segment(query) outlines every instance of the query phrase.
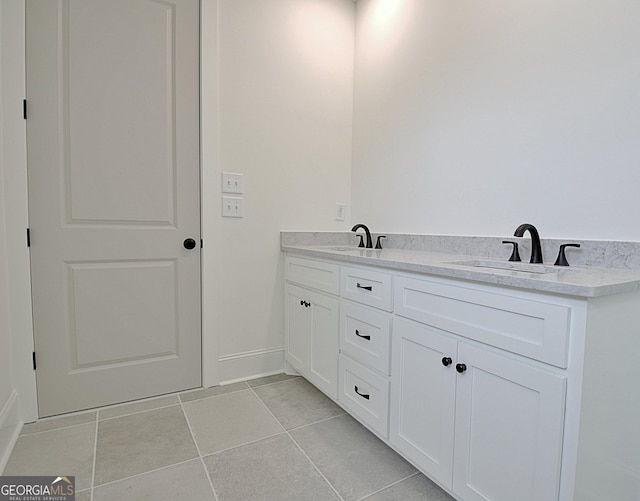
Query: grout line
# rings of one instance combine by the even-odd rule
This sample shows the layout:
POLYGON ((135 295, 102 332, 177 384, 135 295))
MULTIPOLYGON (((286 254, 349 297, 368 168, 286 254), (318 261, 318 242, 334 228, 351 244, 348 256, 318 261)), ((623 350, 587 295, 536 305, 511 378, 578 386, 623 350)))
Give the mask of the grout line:
POLYGON ((275 437, 286 434, 286 431, 283 431, 267 436, 262 437, 235 445, 209 453, 203 456, 204 458, 217 455, 226 452, 242 447, 253 444, 275 437))
POLYGON ((99 425, 99 411, 96 411, 95 422, 94 450, 93 452, 92 473, 90 485, 90 500, 93 501, 94 494, 95 474, 96 471, 97 453, 98 429, 99 425))
POLYGON ((95 420, 93 420, 80 423, 71 424, 71 425, 54 428, 49 429, 35 432, 25 433, 21 433, 18 437, 27 437, 40 435, 46 433, 59 431, 80 426, 88 425, 92 424, 95 420))
POLYGON ((286 379, 282 379, 282 380, 265 383, 257 385, 252 385, 248 382, 252 380, 247 381, 247 383, 252 389, 255 388, 259 388, 273 385, 283 383, 294 380, 298 379, 302 376, 294 376, 286 379))
POLYGON ((333 491, 340 501, 344 501, 344 499, 341 495, 333 485, 327 478, 319 468, 312 460, 295 439, 288 433, 287 434, 295 445, 307 459, 310 463, 331 489, 333 491))
POLYGON ((306 427, 314 425, 328 421, 348 414, 346 411, 339 414, 318 420, 311 423, 306 424, 287 430, 290 432, 296 431, 306 427))
MULTIPOLYGON (((250 388, 253 393, 276 421, 280 424, 286 434, 293 443, 309 462, 316 471, 326 483, 334 493, 340 501, 344 501, 344 499, 332 484, 326 477, 315 463, 311 459, 298 443, 292 436, 284 427, 262 399, 259 396, 254 390, 253 388, 250 388)), ((326 421, 326 419, 318 421, 319 422, 326 421)), ((303 427, 299 427, 295 429, 299 429, 303 427)))
POLYGON ((389 484, 357 500, 358 501, 365 501, 371 497, 402 482, 408 479, 420 474, 420 473, 421 472, 417 471, 403 478, 389 484))
POLYGON ((171 404, 142 410, 114 416, 105 417, 99 421, 103 422, 123 417, 135 415, 157 410, 164 409, 180 405, 180 402, 171 404))
POLYGON ((201 452, 197 442, 190 422, 183 406, 181 399, 179 399, 181 409, 189 430, 194 444, 199 458, 212 491, 215 501, 219 500, 217 493, 210 475, 208 471, 201 452))
MULTIPOLYGON (((218 394, 208 396, 184 401, 180 397, 181 394, 178 394, 178 399, 180 404, 189 403, 216 397, 223 395, 231 394, 236 393, 240 391, 244 391, 249 388, 249 385, 243 382, 246 387, 244 388, 239 388, 239 389, 226 392, 222 392, 218 394)), ((182 392, 185 394, 194 393, 198 391, 202 391, 207 389, 200 389, 198 390, 194 390, 186 392, 182 392)), ((242 384, 240 383, 232 383, 235 384, 242 384)))
POLYGON ((102 487, 107 486, 118 483, 123 481, 130 480, 135 478, 144 476, 148 474, 171 468, 177 466, 193 461, 197 461, 198 460, 197 456, 189 459, 154 469, 147 471, 139 473, 126 477, 120 478, 106 482, 97 486, 98 487, 102 487))

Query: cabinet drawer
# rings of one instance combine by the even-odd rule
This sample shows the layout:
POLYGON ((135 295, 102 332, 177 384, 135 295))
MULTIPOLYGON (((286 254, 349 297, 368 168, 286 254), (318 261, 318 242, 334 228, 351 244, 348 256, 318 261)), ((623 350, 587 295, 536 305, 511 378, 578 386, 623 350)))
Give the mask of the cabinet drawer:
POLYGON ((341 354, 339 360, 340 372, 338 398, 341 405, 384 438, 388 438, 389 383, 389 379, 378 374, 341 354))
POLYGON ((513 296, 485 290, 405 277, 396 277, 395 310, 397 314, 490 345, 563 368, 567 366, 568 342, 571 310, 569 306, 544 302, 542 297, 539 301, 533 294, 513 296))
POLYGON ((388 311, 392 311, 392 279, 391 275, 386 273, 367 269, 354 268, 343 266, 341 272, 341 293, 342 297, 388 311))
POLYGON ((390 339, 392 320, 390 314, 351 302, 343 301, 341 305, 340 320, 340 347, 343 353, 355 360, 381 372, 390 375, 390 339))
POLYGON ((340 289, 339 274, 339 265, 325 262, 295 257, 286 255, 285 260, 285 279, 311 288, 337 295, 340 289))

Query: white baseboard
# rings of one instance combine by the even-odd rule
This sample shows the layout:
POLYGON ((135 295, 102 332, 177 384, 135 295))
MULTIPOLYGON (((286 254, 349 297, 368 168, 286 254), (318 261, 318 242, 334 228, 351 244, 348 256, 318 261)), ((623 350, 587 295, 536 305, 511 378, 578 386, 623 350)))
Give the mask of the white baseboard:
POLYGON ((20 419, 20 413, 18 403, 18 395, 16 391, 13 391, 0 410, 0 475, 3 473, 21 431, 23 424, 20 419))
POLYGON ((218 361, 218 365, 220 384, 227 384, 232 382, 245 380, 283 372, 284 368, 284 347, 274 348, 234 354, 220 357, 218 361))

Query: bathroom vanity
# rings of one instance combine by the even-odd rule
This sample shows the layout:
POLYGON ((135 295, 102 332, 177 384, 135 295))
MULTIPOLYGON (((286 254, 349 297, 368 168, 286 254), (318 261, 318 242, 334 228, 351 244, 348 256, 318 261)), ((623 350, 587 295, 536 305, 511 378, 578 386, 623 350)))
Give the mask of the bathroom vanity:
POLYGON ((553 268, 515 268, 478 257, 402 249, 370 250, 347 246, 282 245, 285 252, 285 357, 287 363, 453 496, 463 501, 482 500, 630 500, 638 498, 640 462, 636 427, 640 420, 640 392, 633 358, 640 353, 640 272, 586 267, 553 268))

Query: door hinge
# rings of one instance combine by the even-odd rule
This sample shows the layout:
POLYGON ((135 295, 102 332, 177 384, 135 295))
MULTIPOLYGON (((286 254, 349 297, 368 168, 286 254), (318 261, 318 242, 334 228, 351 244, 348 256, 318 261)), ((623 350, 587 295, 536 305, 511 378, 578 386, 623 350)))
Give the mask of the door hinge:
POLYGON ((35 351, 33 352, 32 353, 32 358, 33 366, 33 370, 35 370, 37 369, 36 360, 36 355, 35 351))
POLYGON ((28 228, 26 229, 27 241, 27 247, 30 247, 31 245, 30 232, 30 228, 28 228))
POLYGON ((203 239, 200 239, 200 248, 203 248, 203 239))
POLYGON ((27 101, 25 98, 23 101, 23 118, 26 119, 27 119, 27 101))

